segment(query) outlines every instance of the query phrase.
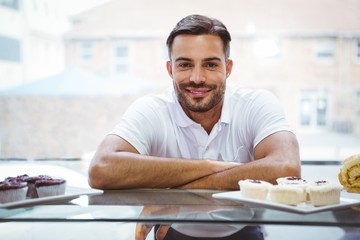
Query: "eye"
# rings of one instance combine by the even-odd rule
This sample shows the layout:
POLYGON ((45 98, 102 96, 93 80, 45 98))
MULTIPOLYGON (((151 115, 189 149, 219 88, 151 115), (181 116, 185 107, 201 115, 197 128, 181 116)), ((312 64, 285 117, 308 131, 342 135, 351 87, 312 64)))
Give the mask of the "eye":
POLYGON ((191 67, 191 63, 187 62, 181 62, 183 63, 179 63, 178 66, 178 67, 182 69, 186 69, 191 67))
POLYGON ((205 67, 209 69, 213 69, 217 67, 219 65, 213 62, 206 62, 205 65, 205 67))

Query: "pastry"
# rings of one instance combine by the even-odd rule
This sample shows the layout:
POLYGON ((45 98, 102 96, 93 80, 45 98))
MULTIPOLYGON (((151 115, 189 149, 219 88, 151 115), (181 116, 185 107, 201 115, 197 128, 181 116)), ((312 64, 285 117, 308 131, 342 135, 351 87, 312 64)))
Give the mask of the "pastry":
POLYGON ((304 190, 303 193, 301 200, 302 201, 310 200, 306 190, 308 184, 306 180, 299 177, 289 176, 290 177, 285 177, 279 178, 275 181, 279 184, 277 185, 291 185, 295 187, 301 188, 304 190))
POLYGON ((24 200, 26 199, 27 185, 26 183, 13 181, 14 182, 7 182, 4 181, 0 182, 0 203, 6 203, 16 201, 24 200))
POLYGON ((27 192, 26 197, 31 198, 37 198, 38 196, 35 186, 35 182, 38 180, 47 179, 51 179, 51 177, 46 175, 30 176, 29 176, 26 174, 22 175, 21 175, 14 177, 8 177, 3 181, 8 182, 22 182, 26 183, 28 188, 27 192))
POLYGON ((244 197, 252 198, 254 199, 265 200, 267 197, 269 187, 273 185, 268 182, 259 180, 245 179, 247 180, 241 180, 238 182, 240 189, 241 195, 244 197))
POLYGON ((306 197, 306 193, 305 189, 296 185, 286 184, 281 184, 277 185, 273 185, 269 190, 270 196, 271 201, 284 204, 291 205, 297 205, 305 201, 304 196, 305 195, 306 197))
POLYGON ((62 195, 65 193, 66 187, 66 181, 63 179, 40 179, 42 180, 37 180, 35 183, 36 190, 39 198, 44 197, 60 195, 62 195))
POLYGON ((339 172, 338 177, 340 184, 345 187, 346 191, 349 192, 360 193, 360 154, 356 155, 354 155, 347 158, 342 162, 342 165, 339 172))
POLYGON ((16 177, 8 177, 3 181, 10 184, 23 183, 27 188, 26 198, 36 198, 40 197, 60 195, 65 193, 66 183, 65 179, 54 179, 47 175, 28 176, 27 174, 23 174, 25 175, 20 175, 16 177))
POLYGON ((309 194, 312 205, 316 206, 320 206, 338 204, 340 203, 340 195, 342 187, 338 184, 332 183, 328 181, 324 180, 320 181, 316 181, 312 183, 308 186, 307 190, 309 194))
POLYGON ((276 182, 279 184, 292 184, 296 185, 301 184, 307 184, 307 181, 306 180, 299 177, 290 176, 288 177, 282 177, 277 179, 276 182))

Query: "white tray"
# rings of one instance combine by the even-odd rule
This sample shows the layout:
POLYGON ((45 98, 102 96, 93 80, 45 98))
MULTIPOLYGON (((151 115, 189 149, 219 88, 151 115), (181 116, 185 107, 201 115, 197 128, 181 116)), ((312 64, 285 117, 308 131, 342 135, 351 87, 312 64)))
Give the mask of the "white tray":
POLYGON ((100 194, 104 192, 101 190, 94 189, 90 188, 83 188, 68 186, 66 186, 66 189, 65 194, 61 195, 47 197, 37 198, 28 198, 24 200, 5 203, 0 203, 0 209, 10 209, 24 207, 28 207, 41 204, 48 204, 58 202, 66 202, 76 198, 82 195, 87 195, 100 194))
POLYGON ((343 208, 351 206, 360 205, 360 194, 353 193, 341 192, 340 204, 315 207, 310 203, 302 203, 297 206, 293 206, 279 203, 273 202, 269 200, 260 200, 242 197, 240 191, 232 191, 228 192, 217 193, 212 195, 214 198, 221 199, 235 200, 240 202, 245 203, 249 206, 257 206, 280 210, 297 213, 306 214, 319 212, 343 208))

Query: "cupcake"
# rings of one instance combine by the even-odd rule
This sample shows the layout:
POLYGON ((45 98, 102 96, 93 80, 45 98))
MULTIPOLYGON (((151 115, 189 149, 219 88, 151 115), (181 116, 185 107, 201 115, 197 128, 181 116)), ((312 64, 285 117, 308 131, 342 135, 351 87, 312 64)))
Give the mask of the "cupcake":
POLYGON ((275 185, 271 187, 269 191, 270 193, 270 197, 271 201, 284 204, 291 205, 295 205, 295 206, 303 202, 304 202, 304 196, 305 192, 306 192, 304 188, 288 184, 278 184, 280 185, 275 185))
POLYGON ((14 177, 8 177, 3 181, 8 182, 22 182, 26 183, 28 188, 27 192, 26 197, 31 198, 38 198, 38 195, 36 190, 35 183, 37 180, 52 179, 50 176, 44 175, 33 176, 29 176, 26 174, 22 175, 21 175, 14 177))
POLYGON ((41 180, 46 180, 53 179, 49 176, 45 175, 39 175, 37 176, 28 176, 23 178, 23 181, 27 183, 28 188, 27 197, 32 198, 38 198, 39 196, 37 192, 36 186, 35 185, 36 181, 41 180))
POLYGON ((52 196, 64 194, 65 190, 65 180, 61 179, 54 179, 51 177, 47 175, 28 176, 27 174, 23 174, 25 175, 20 175, 16 177, 8 177, 3 181, 10 184, 23 183, 27 186, 27 190, 26 197, 29 198, 35 198, 48 196, 52 196), (38 192, 41 191, 41 193, 38 192))
POLYGON ((293 185, 307 184, 307 181, 299 177, 290 176, 288 177, 282 177, 277 179, 276 182, 279 184, 295 184, 293 185))
POLYGON ((62 195, 65 193, 66 187, 66 181, 63 179, 40 179, 42 180, 37 180, 35 183, 35 187, 39 198, 44 197, 60 195, 62 195))
POLYGON ((303 189, 303 194, 301 200, 301 201, 305 201, 309 200, 309 197, 306 190, 308 185, 307 181, 306 180, 299 177, 289 176, 291 177, 285 177, 279 178, 275 181, 279 184, 277 185, 289 185, 303 189))
POLYGON ((310 197, 311 203, 315 206, 320 206, 338 204, 340 203, 340 193, 342 188, 343 187, 339 185, 325 180, 321 181, 316 181, 312 183, 307 187, 307 191, 310 197))
POLYGON ((247 179, 245 180, 241 180, 238 182, 240 189, 241 195, 244 197, 252 198, 254 199, 265 200, 267 197, 269 187, 273 185, 265 181, 257 180, 247 179))
POLYGON ((25 179, 29 177, 27 174, 23 174, 25 175, 20 175, 16 177, 8 177, 4 179, 4 182, 24 182, 25 179))
POLYGON ((5 203, 17 201, 24 200, 26 199, 27 185, 26 183, 13 181, 14 182, 7 182, 4 181, 0 182, 0 203, 5 203))

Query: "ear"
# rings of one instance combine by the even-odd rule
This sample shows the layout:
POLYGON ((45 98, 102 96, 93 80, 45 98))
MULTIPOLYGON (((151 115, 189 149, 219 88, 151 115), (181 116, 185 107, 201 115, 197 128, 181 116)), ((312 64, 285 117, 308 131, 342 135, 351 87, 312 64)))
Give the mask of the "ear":
POLYGON ((171 61, 170 60, 166 62, 166 67, 169 75, 172 79, 172 68, 171 61))
POLYGON ((226 64, 226 77, 229 77, 232 71, 233 63, 234 62, 230 59, 229 58, 226 64))

